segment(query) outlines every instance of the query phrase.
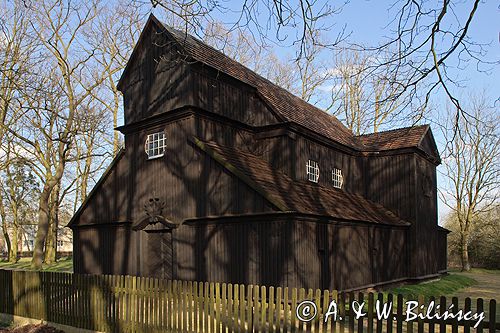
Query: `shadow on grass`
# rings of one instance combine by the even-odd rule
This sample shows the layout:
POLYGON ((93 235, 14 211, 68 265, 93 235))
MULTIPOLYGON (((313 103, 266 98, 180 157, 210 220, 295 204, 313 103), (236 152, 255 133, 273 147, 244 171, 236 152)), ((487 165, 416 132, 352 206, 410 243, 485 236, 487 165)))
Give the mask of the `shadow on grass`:
POLYGON ((407 299, 415 299, 420 295, 424 296, 426 300, 433 296, 440 295, 444 296, 453 294, 462 289, 473 285, 477 283, 477 281, 470 277, 457 273, 453 273, 442 277, 438 280, 426 281, 415 284, 408 284, 382 291, 385 294, 389 293, 396 294, 402 294, 407 299))
MULTIPOLYGON (((64 257, 59 259, 56 263, 49 265, 43 265, 42 271, 67 272, 73 272, 73 264, 72 257, 64 257)), ((0 261, 0 269, 22 270, 31 271, 31 258, 21 258, 17 263, 11 263, 7 261, 0 261)))

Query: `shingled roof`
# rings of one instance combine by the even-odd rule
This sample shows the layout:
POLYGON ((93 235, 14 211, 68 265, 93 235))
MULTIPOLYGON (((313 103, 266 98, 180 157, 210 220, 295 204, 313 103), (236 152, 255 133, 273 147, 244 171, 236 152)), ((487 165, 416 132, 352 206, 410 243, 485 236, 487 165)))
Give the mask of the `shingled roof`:
POLYGON ((379 132, 370 134, 361 135, 357 137, 365 148, 376 151, 389 150, 413 147, 418 147, 423 137, 429 129, 429 125, 422 125, 420 126, 408 127, 379 132))
POLYGON ((193 36, 164 25, 158 21, 162 26, 181 46, 188 56, 207 65, 217 70, 233 77, 257 89, 260 94, 274 111, 287 121, 293 122, 335 141, 349 147, 358 147, 358 143, 350 130, 346 127, 335 117, 308 103, 284 89, 269 81, 243 65, 225 55, 221 52, 206 44, 193 36))
POLYGON ((332 189, 316 184, 311 184, 305 181, 295 181, 280 171, 275 170, 268 162, 250 153, 228 147, 224 147, 212 142, 203 142, 194 137, 194 143, 218 162, 230 172, 234 174, 267 199, 278 208, 283 211, 311 214, 330 217, 341 220, 355 221, 380 224, 384 224, 405 226, 409 224, 381 205, 368 200, 360 195, 353 194, 340 190, 332 189))

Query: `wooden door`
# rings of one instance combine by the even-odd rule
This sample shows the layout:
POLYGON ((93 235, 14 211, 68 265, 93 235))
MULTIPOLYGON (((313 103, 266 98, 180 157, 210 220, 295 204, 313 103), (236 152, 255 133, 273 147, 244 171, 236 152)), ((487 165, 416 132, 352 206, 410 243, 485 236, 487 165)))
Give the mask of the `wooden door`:
POLYGON ((172 235, 171 231, 152 231, 148 232, 147 243, 147 268, 148 276, 165 279, 173 279, 173 254, 172 235))

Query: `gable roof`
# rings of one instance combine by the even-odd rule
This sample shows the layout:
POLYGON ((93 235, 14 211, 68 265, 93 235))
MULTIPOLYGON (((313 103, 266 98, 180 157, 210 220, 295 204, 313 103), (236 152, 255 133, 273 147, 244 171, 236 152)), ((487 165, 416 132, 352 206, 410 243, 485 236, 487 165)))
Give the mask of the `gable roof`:
POLYGON ((365 147, 376 151, 398 149, 418 146, 426 133, 429 129, 429 125, 422 125, 420 126, 416 126, 396 129, 374 133, 361 135, 357 137, 365 147))
POLYGON ((365 150, 372 151, 384 151, 408 148, 417 148, 424 152, 430 160, 438 164, 441 163, 440 157, 429 125, 416 126, 396 129, 374 133, 361 135, 356 137, 365 148, 365 150), (427 136, 427 145, 423 142, 427 136))
POLYGON ((202 150, 213 158, 230 172, 238 177, 263 196, 281 211, 286 211, 318 215, 343 220, 404 226, 409 224, 381 205, 368 200, 360 195, 353 194, 340 190, 332 189, 316 184, 311 184, 305 181, 294 181, 282 172, 276 170, 266 161, 250 153, 209 142, 204 142, 194 137, 193 142, 202 150))
POLYGON ((271 108, 276 113, 285 121, 293 122, 308 129, 346 146, 351 147, 357 147, 358 143, 351 131, 340 122, 337 118, 310 104, 268 80, 241 64, 225 55, 221 52, 190 35, 162 24, 162 23, 153 16, 150 18, 166 31, 181 47, 188 56, 221 72, 231 76, 257 89, 258 93, 271 108))

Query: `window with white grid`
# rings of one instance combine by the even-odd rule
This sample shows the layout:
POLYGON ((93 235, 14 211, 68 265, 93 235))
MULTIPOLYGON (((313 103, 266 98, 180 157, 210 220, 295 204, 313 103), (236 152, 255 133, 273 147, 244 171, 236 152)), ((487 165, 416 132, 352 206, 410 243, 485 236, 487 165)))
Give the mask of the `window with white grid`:
POLYGON ((310 181, 317 183, 319 179, 319 166, 317 162, 310 160, 309 159, 306 165, 307 179, 310 181))
POLYGON ((166 145, 166 139, 165 134, 162 130, 162 132, 153 133, 148 135, 145 144, 145 151, 148 156, 148 160, 149 159, 157 158, 163 156, 165 151, 166 145))
POLYGON ((340 169, 334 168, 332 171, 332 178, 333 186, 336 188, 342 188, 343 181, 342 170, 340 169))

